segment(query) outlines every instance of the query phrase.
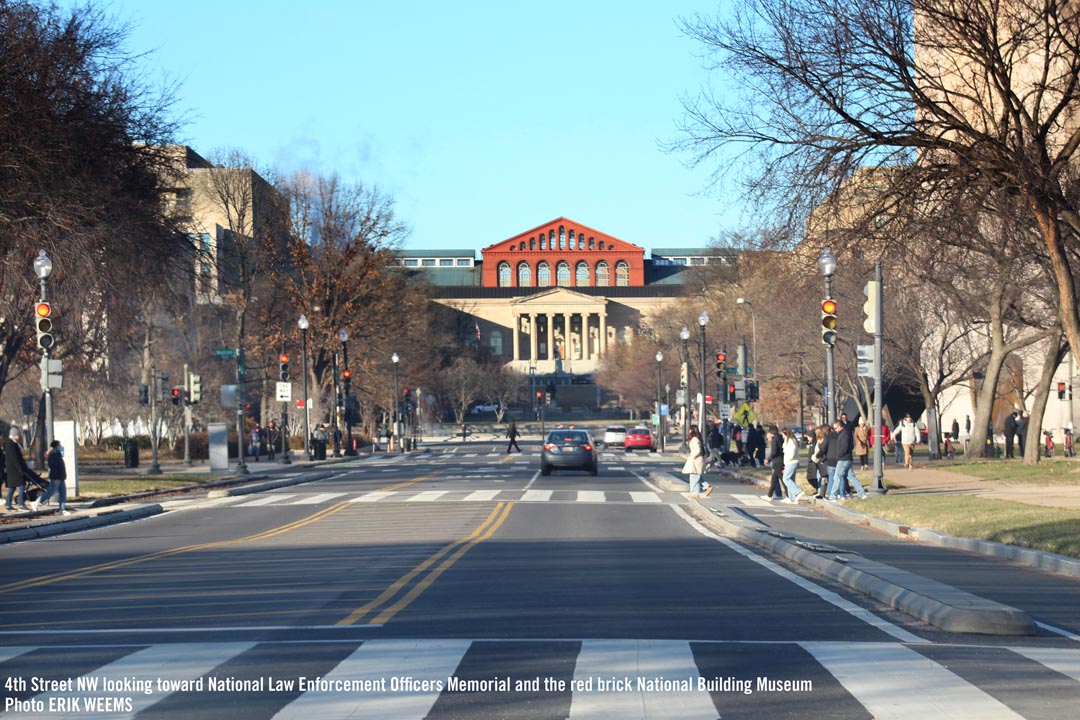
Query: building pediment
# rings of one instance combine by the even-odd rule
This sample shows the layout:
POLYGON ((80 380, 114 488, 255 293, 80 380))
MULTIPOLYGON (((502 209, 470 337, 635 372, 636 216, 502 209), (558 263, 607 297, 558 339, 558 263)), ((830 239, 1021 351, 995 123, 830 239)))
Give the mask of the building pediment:
POLYGON ((511 304, 515 310, 520 311, 536 308, 547 310, 554 307, 567 306, 579 307, 584 306, 599 308, 606 306, 607 299, 579 293, 564 287, 557 287, 513 300, 511 304))
POLYGON ((489 246, 481 251, 483 255, 505 253, 588 251, 620 252, 628 255, 644 254, 644 248, 638 246, 589 227, 565 217, 561 217, 489 246))

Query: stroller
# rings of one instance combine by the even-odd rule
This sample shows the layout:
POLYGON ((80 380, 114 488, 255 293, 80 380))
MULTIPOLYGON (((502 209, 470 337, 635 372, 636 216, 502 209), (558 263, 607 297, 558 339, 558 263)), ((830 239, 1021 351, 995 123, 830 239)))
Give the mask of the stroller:
POLYGON ((28 470, 24 475, 26 486, 25 495, 28 502, 35 502, 46 493, 49 485, 48 481, 44 479, 34 471, 28 470))

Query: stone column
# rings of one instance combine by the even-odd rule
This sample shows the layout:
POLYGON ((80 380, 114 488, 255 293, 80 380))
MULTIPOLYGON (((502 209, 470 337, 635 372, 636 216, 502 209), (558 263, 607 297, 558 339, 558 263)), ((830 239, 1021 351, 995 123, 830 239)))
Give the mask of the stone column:
POLYGON ((590 323, 591 313, 582 313, 582 332, 583 354, 583 360, 590 360, 592 350, 591 346, 590 323))
POLYGON ((607 350, 607 335, 606 312, 599 313, 600 335, 600 353, 605 354, 607 350))
POLYGON ((538 360, 538 329, 537 314, 533 313, 529 313, 530 331, 530 361, 534 363, 538 360))
POLYGON ((512 359, 516 361, 520 360, 519 339, 519 333, 521 317, 515 313, 512 320, 513 324, 512 337, 513 346, 512 355, 512 359))

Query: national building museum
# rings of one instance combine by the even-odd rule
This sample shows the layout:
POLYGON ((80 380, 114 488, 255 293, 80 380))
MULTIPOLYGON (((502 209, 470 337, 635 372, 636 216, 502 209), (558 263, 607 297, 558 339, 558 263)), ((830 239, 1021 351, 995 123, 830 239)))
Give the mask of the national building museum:
POLYGON ((478 341, 523 373, 533 364, 538 374, 588 375, 598 370, 600 357, 613 343, 629 341, 637 327, 647 324, 677 300, 693 267, 734 261, 734 252, 701 248, 654 248, 647 260, 644 248, 562 217, 481 249, 479 261, 472 250, 400 250, 398 264, 424 274, 432 286, 431 299, 451 309, 454 329, 478 341))

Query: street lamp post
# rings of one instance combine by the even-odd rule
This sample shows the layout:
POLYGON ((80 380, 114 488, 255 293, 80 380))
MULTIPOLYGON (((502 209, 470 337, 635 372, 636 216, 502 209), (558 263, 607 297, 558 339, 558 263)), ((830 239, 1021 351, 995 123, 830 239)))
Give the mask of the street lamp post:
POLYGON ((536 385, 535 381, 537 368, 535 362, 531 362, 528 368, 530 379, 531 392, 530 393, 532 404, 533 417, 535 418, 537 414, 536 385))
POLYGON ((349 388, 351 376, 351 371, 349 367, 347 348, 348 332, 344 329, 339 331, 338 336, 342 346, 343 366, 343 375, 345 379, 342 388, 343 392, 344 416, 346 428, 346 444, 344 455, 349 456, 353 456, 357 454, 353 446, 352 431, 351 422, 352 418, 349 408, 349 388))
POLYGON ((400 450, 400 438, 398 434, 398 409, 399 405, 398 386, 398 365, 400 358, 395 351, 391 357, 393 365, 394 393, 392 419, 392 429, 391 438, 396 450, 400 450))
POLYGON ((699 387, 700 391, 699 410, 699 430, 703 432, 705 427, 706 413, 705 397, 706 391, 706 378, 705 374, 706 356, 706 333, 705 328, 709 319, 706 311, 702 311, 698 319, 701 331, 700 363, 699 374, 699 387))
POLYGON ((680 337, 682 344, 682 360, 680 376, 680 386, 683 390, 683 400, 680 406, 682 433, 685 439, 688 424, 686 415, 689 402, 689 357, 688 342, 690 335, 690 330, 685 326, 680 329, 680 337))
MULTIPOLYGON (((826 387, 827 420, 830 427, 836 418, 835 399, 835 389, 833 343, 826 343, 826 387)), ((835 272, 837 263, 836 258, 831 252, 828 246, 825 245, 817 261, 819 271, 824 276, 825 290, 825 300, 831 300, 831 278, 835 272)))
POLYGON ((744 305, 750 310, 752 322, 752 344, 751 355, 752 359, 751 372, 747 374, 752 374, 756 378, 757 361, 756 358, 756 315, 752 303, 743 297, 736 298, 736 303, 740 305, 744 305))
POLYGON ((659 349, 656 354, 657 368, 656 402, 657 410, 657 430, 660 437, 659 450, 663 452, 664 439, 665 435, 664 430, 664 418, 662 412, 662 397, 661 393, 662 379, 662 367, 663 353, 659 349))
MULTIPOLYGON (((42 448, 49 448, 54 438, 54 427, 52 391, 49 375, 50 344, 44 340, 40 342, 43 351, 42 374, 42 384, 45 401, 45 441, 42 448)), ((40 249, 38 254, 33 263, 35 273, 39 279, 41 303, 48 303, 47 282, 53 269, 52 261, 46 254, 44 249, 40 249)), ((39 323, 44 321, 36 319, 39 323)), ((40 453, 38 457, 44 457, 40 453)), ((51 334, 46 336, 52 338, 51 334)))
POLYGON ((305 453, 309 462, 313 460, 312 448, 310 440, 311 435, 310 428, 310 413, 308 393, 307 342, 307 333, 309 326, 309 322, 305 314, 302 314, 298 320, 298 326, 301 332, 302 342, 303 399, 304 406, 304 443, 305 453))

